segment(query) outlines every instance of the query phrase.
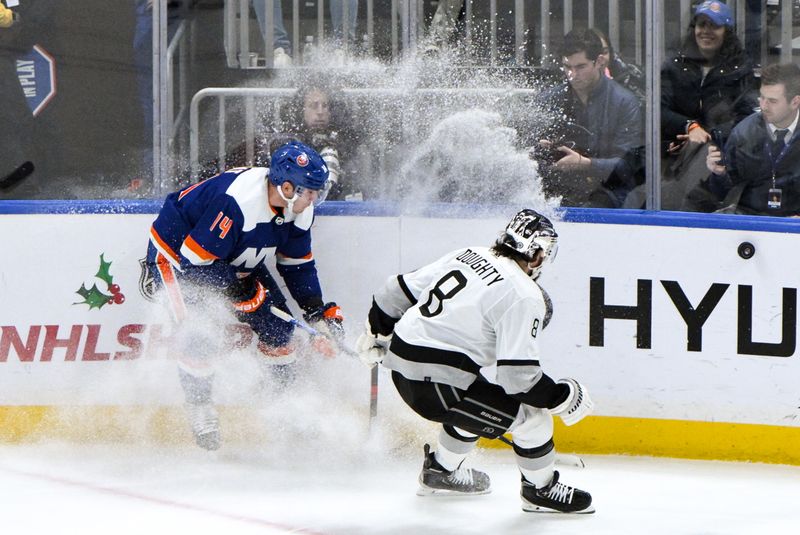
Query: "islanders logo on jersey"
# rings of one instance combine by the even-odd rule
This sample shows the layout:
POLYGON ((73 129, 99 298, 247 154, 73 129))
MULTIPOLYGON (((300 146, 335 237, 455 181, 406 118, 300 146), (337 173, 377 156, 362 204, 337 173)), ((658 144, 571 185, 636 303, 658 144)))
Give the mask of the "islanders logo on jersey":
POLYGON ((308 165, 309 161, 308 157, 306 153, 301 153, 297 156, 296 161, 297 165, 301 167, 305 167, 308 165))

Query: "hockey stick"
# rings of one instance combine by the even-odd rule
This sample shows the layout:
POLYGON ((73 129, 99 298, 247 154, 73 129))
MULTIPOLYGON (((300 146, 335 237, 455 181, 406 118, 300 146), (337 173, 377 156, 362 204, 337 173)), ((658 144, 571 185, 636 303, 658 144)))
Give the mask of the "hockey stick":
MULTIPOLYGON (((559 464, 581 468, 585 468, 585 464, 582 458, 576 455, 559 453, 556 453, 555 462, 559 464)), ((513 447, 514 446, 513 442, 502 435, 497 437, 497 439, 506 444, 513 447)))
MULTIPOLYGON (((369 427, 372 428, 373 422, 377 415, 378 385, 378 365, 376 364, 371 370, 370 394, 369 413, 369 427)), ((304 322, 298 320, 293 316, 274 306, 270 306, 270 312, 277 317, 305 331, 313 336, 325 336, 325 335, 304 322)), ((344 346, 340 341, 333 339, 334 342, 341 351, 350 356, 358 356, 355 351, 344 346)))
POLYGON ((13 187, 33 173, 35 168, 32 162, 26 161, 8 175, 0 180, 0 190, 7 190, 13 187))
POLYGON ((378 372, 379 364, 374 364, 370 371, 371 375, 369 408, 369 429, 372 430, 373 424, 377 416, 378 390, 378 372))

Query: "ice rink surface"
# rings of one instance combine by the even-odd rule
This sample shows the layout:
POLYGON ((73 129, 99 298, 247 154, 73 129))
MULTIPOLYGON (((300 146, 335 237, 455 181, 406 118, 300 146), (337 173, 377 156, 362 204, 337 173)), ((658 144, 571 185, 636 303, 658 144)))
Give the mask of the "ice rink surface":
POLYGON ((374 445, 346 453, 326 452, 311 459, 300 448, 299 459, 281 447, 281 456, 231 446, 211 454, 189 446, 154 447, 150 446, 47 444, 0 446, 0 507, 3 534, 139 534, 146 533, 303 534, 547 534, 576 535, 665 534, 767 534, 800 534, 800 467, 614 456, 584 456, 586 468, 560 466, 563 481, 592 492, 597 512, 591 515, 565 515, 524 513, 519 506, 519 476, 508 450, 480 449, 470 459, 472 465, 487 469, 492 478, 493 493, 484 496, 451 498, 415 496, 417 478, 423 453, 411 444, 393 454, 379 453, 374 445))
MULTIPOLYGON (((587 467, 559 466, 561 481, 591 492, 597 512, 586 516, 527 513, 521 511, 519 475, 510 449, 480 448, 468 458, 468 465, 487 471, 492 479, 492 494, 472 497, 416 497, 424 442, 435 443, 439 427, 418 417, 402 402, 385 374, 381 378, 378 418, 368 425, 368 372, 358 361, 336 359, 308 364, 288 391, 255 390, 242 416, 221 412, 222 449, 212 453, 195 447, 181 411, 166 444, 141 440, 110 442, 99 435, 71 441, 42 441, 0 445, 0 535, 188 534, 388 534, 465 535, 469 534, 650 535, 800 535, 800 466, 790 466, 616 456, 583 456, 587 467), (236 433, 251 425, 257 438, 236 433)), ((215 396, 222 401, 231 390, 250 392, 253 370, 229 365, 240 377, 217 376, 215 396)), ((146 422, 130 417, 127 423, 133 430, 146 422)))

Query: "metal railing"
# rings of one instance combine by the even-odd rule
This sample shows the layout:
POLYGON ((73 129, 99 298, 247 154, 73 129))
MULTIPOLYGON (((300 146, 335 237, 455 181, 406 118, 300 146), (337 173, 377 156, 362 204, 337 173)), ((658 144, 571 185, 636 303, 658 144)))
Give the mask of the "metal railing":
POLYGON ((167 104, 166 129, 168 133, 170 147, 174 146, 180 124, 185 120, 185 116, 188 110, 188 80, 187 75, 189 56, 189 44, 191 40, 187 38, 187 21, 181 21, 168 47, 166 56, 167 68, 167 104), (176 110, 175 87, 176 83, 178 92, 177 111, 176 110), (178 73, 177 79, 175 75, 176 66, 178 73), (177 66, 175 60, 177 52, 177 66))
MULTIPOLYGON (((281 0, 225 0, 224 15, 224 45, 228 67, 247 69, 271 68, 274 64, 273 52, 274 32, 272 17, 274 3, 281 0), (257 52, 252 51, 250 34, 253 22, 249 15, 251 2, 262 2, 267 19, 262 42, 257 52)), ((405 53, 414 53, 419 42, 425 35, 424 0, 390 0, 391 56, 393 60, 400 58, 405 53)), ((525 0, 514 0, 515 61, 520 65, 525 63, 525 36, 528 26, 525 21, 525 0)), ((374 56, 375 44, 375 11, 374 0, 366 0, 365 31, 363 41, 364 53, 374 56)), ((295 64, 301 64, 299 1, 293 0, 291 18, 292 57, 295 64)), ((495 65, 498 57, 497 25, 497 0, 489 0, 490 12, 490 62, 495 65)), ((465 0, 465 47, 471 47, 474 35, 475 20, 473 16, 473 0, 465 0)), ((316 44, 326 41, 324 20, 326 0, 316 0, 316 44)), ((348 2, 343 2, 343 23, 348 24, 348 2)), ((353 44, 344 39, 342 45, 345 52, 353 44)), ((343 28, 343 34, 347 36, 347 28, 343 28)), ((550 3, 543 0, 542 5, 550 3)))
MULTIPOLYGON (((274 27, 272 23, 275 2, 280 2, 280 0, 225 0, 224 9, 224 45, 228 67, 247 69, 272 68, 274 64, 273 49, 274 35, 274 27), (251 51, 251 41, 250 36, 251 28, 250 7, 252 2, 259 2, 264 5, 265 23, 262 45, 257 52, 251 51)), ((292 57, 295 64, 301 64, 299 0, 292 0, 291 26, 292 57)), ((316 42, 321 43, 326 38, 324 24, 325 0, 316 0, 316 42)), ((367 47, 371 54, 374 40, 374 0, 367 0, 367 47)), ((349 7, 348 2, 343 2, 343 34, 348 35, 349 7)), ((345 38, 342 44, 345 53, 350 45, 345 38)), ((416 0, 402 0, 407 2, 416 0)), ((258 34, 262 33, 259 27, 258 34)))
MULTIPOLYGON (((254 144, 256 125, 256 113, 255 98, 264 101, 293 98, 297 93, 297 88, 220 88, 204 88, 197 92, 191 100, 189 116, 189 158, 192 177, 196 177, 200 170, 200 105, 206 98, 218 98, 218 110, 216 115, 217 131, 217 161, 223 164, 227 156, 227 136, 226 119, 228 115, 227 102, 230 97, 244 99, 244 131, 246 160, 252 164, 254 157, 254 144)), ((392 97, 395 102, 401 101, 400 97, 407 101, 413 102, 413 96, 428 97, 439 95, 479 96, 483 97, 490 96, 509 98, 535 95, 537 90, 530 89, 484 88, 464 88, 460 89, 442 88, 421 88, 409 90, 388 88, 371 88, 369 89, 346 89, 341 92, 347 97, 392 97)), ((413 117, 403 124, 418 124, 413 117)), ((414 133, 403 131, 404 136, 409 137, 414 133)))

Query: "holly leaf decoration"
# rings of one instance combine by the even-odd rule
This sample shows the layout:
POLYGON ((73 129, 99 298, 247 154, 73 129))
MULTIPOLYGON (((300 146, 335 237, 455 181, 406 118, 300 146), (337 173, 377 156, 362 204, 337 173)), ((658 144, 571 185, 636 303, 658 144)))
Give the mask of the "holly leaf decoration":
POLYGON ((103 253, 100 256, 100 267, 95 277, 105 282, 109 286, 113 283, 113 278, 110 273, 110 267, 112 263, 104 261, 103 253))
POLYGON ((72 304, 87 304, 90 310, 96 308, 100 309, 103 305, 107 304, 109 300, 113 297, 105 294, 99 290, 95 283, 90 290, 86 288, 85 284, 82 284, 81 288, 76 293, 82 297, 83 297, 84 301, 72 304))

